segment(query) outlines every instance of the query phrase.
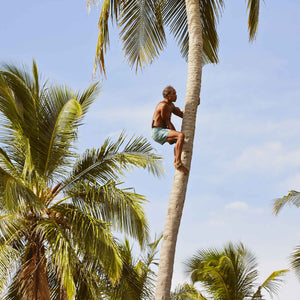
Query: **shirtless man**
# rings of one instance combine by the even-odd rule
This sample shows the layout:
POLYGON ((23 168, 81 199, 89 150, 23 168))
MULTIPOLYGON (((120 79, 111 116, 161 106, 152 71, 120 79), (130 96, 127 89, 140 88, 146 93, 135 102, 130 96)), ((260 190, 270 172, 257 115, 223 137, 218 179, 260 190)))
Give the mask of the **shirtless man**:
POLYGON ((176 102, 177 98, 176 91, 173 87, 167 86, 163 91, 164 100, 159 103, 156 108, 153 116, 152 123, 152 128, 151 135, 154 140, 163 145, 166 141, 170 144, 176 143, 174 150, 174 157, 175 155, 174 164, 175 168, 179 171, 185 174, 188 174, 188 169, 184 167, 181 161, 181 156, 184 139, 184 133, 176 131, 175 127, 171 122, 171 114, 173 113, 179 117, 183 118, 183 112, 179 108, 175 106, 173 102, 176 102))

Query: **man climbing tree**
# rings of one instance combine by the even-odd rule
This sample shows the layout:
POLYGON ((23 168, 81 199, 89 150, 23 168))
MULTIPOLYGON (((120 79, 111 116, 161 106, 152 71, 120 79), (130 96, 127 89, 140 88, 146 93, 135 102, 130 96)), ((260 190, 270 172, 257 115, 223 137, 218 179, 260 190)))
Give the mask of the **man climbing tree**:
POLYGON ((176 143, 174 150, 174 165, 177 170, 185 174, 188 174, 188 169, 184 167, 181 160, 181 156, 184 139, 184 134, 177 131, 171 121, 171 117, 172 113, 182 118, 183 118, 183 111, 180 110, 180 108, 176 107, 173 102, 176 102, 177 98, 176 91, 172 86, 167 86, 163 91, 164 100, 160 102, 156 107, 152 120, 152 129, 151 134, 153 139, 157 142, 163 145, 166 141, 170 144, 176 143))

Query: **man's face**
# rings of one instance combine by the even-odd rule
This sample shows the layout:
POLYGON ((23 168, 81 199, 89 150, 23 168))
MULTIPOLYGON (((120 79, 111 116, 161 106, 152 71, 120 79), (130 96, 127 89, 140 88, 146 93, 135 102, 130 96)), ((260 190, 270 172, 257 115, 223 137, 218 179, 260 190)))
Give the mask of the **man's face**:
POLYGON ((168 100, 173 101, 171 102, 176 102, 177 98, 176 90, 174 88, 168 96, 168 100))

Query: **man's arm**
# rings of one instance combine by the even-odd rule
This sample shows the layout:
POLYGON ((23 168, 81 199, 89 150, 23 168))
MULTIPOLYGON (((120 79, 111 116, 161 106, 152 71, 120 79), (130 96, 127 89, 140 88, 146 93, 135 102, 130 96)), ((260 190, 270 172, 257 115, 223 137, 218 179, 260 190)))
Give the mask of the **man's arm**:
POLYGON ((180 108, 174 106, 173 111, 172 112, 176 115, 182 118, 183 118, 183 111, 180 110, 180 108))

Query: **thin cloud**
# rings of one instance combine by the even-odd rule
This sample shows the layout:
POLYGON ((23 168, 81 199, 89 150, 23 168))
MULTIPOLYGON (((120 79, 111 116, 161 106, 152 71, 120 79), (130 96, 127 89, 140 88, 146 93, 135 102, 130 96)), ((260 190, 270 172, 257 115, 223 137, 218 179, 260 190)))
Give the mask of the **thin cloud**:
POLYGON ((257 208, 251 207, 245 202, 240 201, 237 201, 230 203, 224 207, 228 210, 241 212, 245 212, 257 214, 261 214, 263 213, 263 209, 261 208, 257 208))
POLYGON ((262 172, 272 174, 276 173, 277 174, 281 172, 286 171, 291 168, 300 167, 300 149, 291 150, 287 149, 283 146, 281 142, 271 142, 263 144, 256 146, 251 146, 243 150, 241 154, 237 158, 232 161, 227 163, 227 167, 229 167, 237 172, 244 171, 249 171, 262 172))
POLYGON ((249 210, 249 207, 247 203, 239 201, 235 201, 237 202, 233 202, 227 205, 226 204, 226 209, 241 211, 245 211, 249 210))
POLYGON ((290 176, 283 181, 279 184, 280 188, 285 192, 283 193, 287 193, 287 191, 292 190, 300 190, 300 173, 297 173, 297 174, 290 176))

